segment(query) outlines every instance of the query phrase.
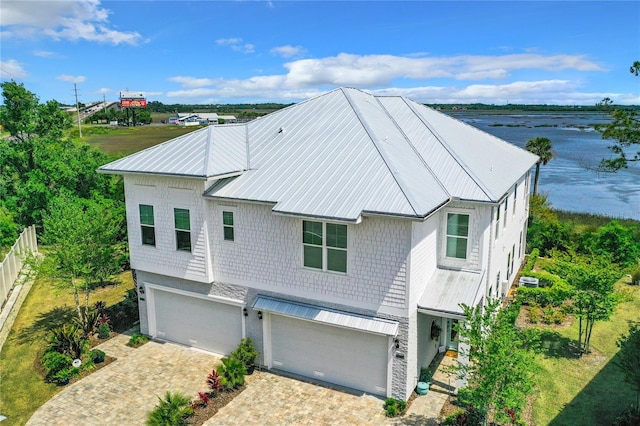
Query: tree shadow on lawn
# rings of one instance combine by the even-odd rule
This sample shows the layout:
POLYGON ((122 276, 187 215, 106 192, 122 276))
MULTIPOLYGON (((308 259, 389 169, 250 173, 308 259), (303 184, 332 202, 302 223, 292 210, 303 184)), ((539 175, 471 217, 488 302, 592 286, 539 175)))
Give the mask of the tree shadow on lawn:
POLYGON ((75 308, 70 306, 57 306, 47 312, 41 313, 37 315, 35 321, 28 327, 22 329, 18 336, 18 342, 25 343, 34 339, 40 335, 44 335, 54 328, 60 327, 66 324, 70 324, 77 315, 75 308))
POLYGON ((619 356, 617 353, 584 388, 574 397, 572 401, 566 404, 555 418, 550 422, 550 426, 560 426, 576 424, 587 426, 611 425, 616 418, 635 401, 635 393, 628 384, 624 382, 624 375, 615 363, 619 356))
POLYGON ((579 348, 576 340, 563 336, 555 330, 540 330, 537 335, 540 347, 539 351, 546 356, 552 358, 579 359, 579 348))

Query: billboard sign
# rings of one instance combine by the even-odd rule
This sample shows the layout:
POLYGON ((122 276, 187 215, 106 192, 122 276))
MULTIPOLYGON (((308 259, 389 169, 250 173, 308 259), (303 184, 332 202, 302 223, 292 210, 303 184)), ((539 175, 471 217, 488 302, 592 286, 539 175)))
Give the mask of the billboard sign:
POLYGON ((121 97, 120 103, 122 108, 143 108, 147 106, 147 101, 144 99, 122 99, 121 97))
POLYGON ((121 91, 120 94, 120 99, 145 99, 146 97, 145 93, 144 92, 132 91, 121 91))

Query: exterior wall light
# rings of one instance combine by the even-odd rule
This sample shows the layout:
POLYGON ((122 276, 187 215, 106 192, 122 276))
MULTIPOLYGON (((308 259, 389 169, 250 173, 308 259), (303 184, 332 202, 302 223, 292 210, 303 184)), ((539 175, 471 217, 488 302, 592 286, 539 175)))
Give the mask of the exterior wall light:
POLYGON ((243 308, 243 313, 246 318, 248 316, 248 312, 246 307, 243 308))
POLYGON ((400 347, 399 340, 400 339, 396 338, 394 340, 396 350, 397 349, 400 347))
POLYGON ((258 311, 258 317, 261 321, 263 317, 262 315, 262 311, 258 311))

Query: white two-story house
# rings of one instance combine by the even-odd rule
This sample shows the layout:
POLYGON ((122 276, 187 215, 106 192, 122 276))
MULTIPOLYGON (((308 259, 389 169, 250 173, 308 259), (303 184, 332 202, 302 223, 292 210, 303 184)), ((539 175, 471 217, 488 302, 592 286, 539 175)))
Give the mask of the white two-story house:
POLYGON ((229 354, 243 337, 250 337, 260 352, 260 365, 383 396, 407 399, 417 383, 419 372, 443 348, 456 348, 457 342, 453 324, 464 317, 459 304, 475 305, 506 294, 524 255, 530 172, 537 157, 502 140, 406 98, 374 96, 356 89, 340 88, 244 124, 210 126, 105 165, 99 171, 124 175, 131 264, 137 278, 142 333, 219 354, 229 354))

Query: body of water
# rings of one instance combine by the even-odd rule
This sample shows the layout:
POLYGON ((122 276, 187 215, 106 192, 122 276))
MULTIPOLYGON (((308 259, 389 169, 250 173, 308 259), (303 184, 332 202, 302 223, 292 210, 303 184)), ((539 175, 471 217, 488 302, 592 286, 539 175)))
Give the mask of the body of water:
MULTIPOLYGON (((599 173, 594 170, 601 158, 611 158, 612 154, 607 148, 610 144, 593 128, 594 124, 607 122, 607 115, 597 113, 545 113, 511 114, 486 114, 471 112, 456 112, 451 115, 471 125, 523 148, 528 140, 540 136, 552 140, 555 158, 546 165, 541 166, 539 191, 549 194, 548 198, 554 208, 563 210, 599 214, 615 217, 631 218, 640 220, 640 164, 631 164, 629 168, 615 173, 599 173)), ((640 149, 637 145, 635 151, 640 149)))

